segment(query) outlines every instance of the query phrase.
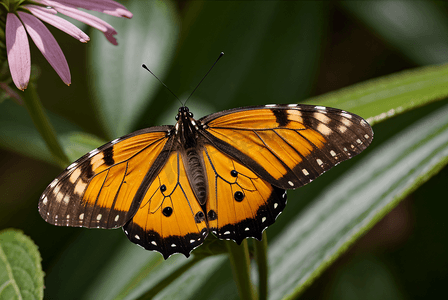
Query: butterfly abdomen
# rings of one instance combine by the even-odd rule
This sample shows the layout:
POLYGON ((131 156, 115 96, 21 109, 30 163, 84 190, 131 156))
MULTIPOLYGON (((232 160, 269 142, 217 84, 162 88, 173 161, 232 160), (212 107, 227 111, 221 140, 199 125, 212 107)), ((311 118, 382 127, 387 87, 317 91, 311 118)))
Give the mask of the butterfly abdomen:
POLYGON ((185 150, 183 159, 188 180, 198 201, 202 205, 204 205, 207 199, 208 194, 207 187, 207 180, 205 176, 206 172, 202 155, 198 153, 196 148, 191 148, 185 150))

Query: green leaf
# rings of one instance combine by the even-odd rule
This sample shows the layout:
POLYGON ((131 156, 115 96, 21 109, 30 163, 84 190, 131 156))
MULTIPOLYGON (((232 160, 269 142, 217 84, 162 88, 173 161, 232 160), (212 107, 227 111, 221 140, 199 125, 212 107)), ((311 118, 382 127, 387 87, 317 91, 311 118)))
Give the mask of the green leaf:
POLYGON ((158 77, 163 78, 175 49, 175 44, 177 40, 176 13, 170 2, 164 1, 134 1, 126 3, 127 7, 134 15, 131 20, 114 18, 114 17, 101 15, 101 18, 115 27, 118 33, 118 46, 111 45, 101 33, 96 30, 92 32, 90 63, 93 80, 90 87, 96 98, 98 113, 110 138, 117 137, 129 133, 136 120, 140 117, 152 96, 161 85, 149 73, 140 67, 144 62, 158 77))
POLYGON ((42 271, 41 262, 41 257, 37 247, 31 239, 18 230, 10 229, 0 231, 0 299, 43 299, 43 279, 44 275, 42 271))
POLYGON ((334 106, 360 115, 366 119, 372 125, 378 122, 415 108, 448 97, 448 65, 442 65, 440 66, 432 66, 409 70, 382 77, 364 82, 316 97, 309 99, 308 104, 312 104, 328 106, 334 106))
POLYGON ((318 199, 299 214, 273 242, 269 252, 270 276, 270 293, 272 299, 295 299, 321 272, 353 243, 356 238, 365 233, 400 201, 436 173, 448 163, 448 103, 439 109, 428 115, 394 135, 381 145, 362 157, 356 166, 323 190, 318 199))
POLYGON ((354 16, 367 25, 373 31, 395 48, 415 62, 422 65, 443 63, 448 60, 448 26, 445 9, 433 1, 342 1, 338 3, 354 16))

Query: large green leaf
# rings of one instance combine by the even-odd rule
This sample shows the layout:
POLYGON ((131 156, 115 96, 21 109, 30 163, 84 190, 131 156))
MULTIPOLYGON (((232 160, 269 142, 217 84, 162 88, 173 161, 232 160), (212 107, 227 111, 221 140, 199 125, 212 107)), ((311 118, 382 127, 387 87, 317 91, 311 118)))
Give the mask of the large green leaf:
POLYGON ((11 229, 0 231, 0 299, 43 299, 43 287, 44 289, 43 278, 44 275, 42 271, 40 254, 34 242, 20 231, 11 229))
POLYGON ((284 298, 293 299, 320 273, 358 237, 367 231, 401 200, 436 173, 448 163, 448 104, 439 109, 391 137, 387 141, 363 157, 355 167, 332 184, 324 189, 318 200, 301 212, 282 234, 273 241, 269 255, 270 273, 270 288, 272 299, 280 299, 284 298))
POLYGON ((164 76, 175 48, 177 38, 176 13, 169 1, 133 1, 126 3, 127 7, 134 15, 132 20, 101 16, 105 20, 113 24, 119 34, 119 46, 113 46, 97 31, 92 32, 90 63, 93 78, 90 87, 95 96, 99 115, 110 138, 119 136, 129 133, 132 127, 147 105, 147 100, 151 98, 161 85, 140 66, 144 63, 161 78, 164 76))

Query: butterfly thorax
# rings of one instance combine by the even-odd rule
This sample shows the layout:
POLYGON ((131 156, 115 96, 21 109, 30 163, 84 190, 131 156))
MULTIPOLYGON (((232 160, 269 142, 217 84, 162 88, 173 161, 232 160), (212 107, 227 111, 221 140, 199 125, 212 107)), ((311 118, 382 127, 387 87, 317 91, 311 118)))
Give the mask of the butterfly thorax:
POLYGON ((204 205, 208 197, 207 182, 204 162, 202 153, 203 149, 199 132, 200 128, 197 121, 194 119, 192 114, 187 107, 181 107, 176 117, 177 122, 174 127, 174 139, 176 140, 178 149, 181 154, 183 163, 189 182, 196 197, 201 205, 204 205))

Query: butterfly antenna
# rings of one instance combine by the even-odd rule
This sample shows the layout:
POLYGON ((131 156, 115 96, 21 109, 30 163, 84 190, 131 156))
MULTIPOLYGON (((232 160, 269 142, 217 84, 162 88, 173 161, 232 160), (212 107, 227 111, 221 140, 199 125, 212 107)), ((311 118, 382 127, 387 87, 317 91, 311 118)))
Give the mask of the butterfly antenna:
POLYGON ((219 56, 208 71, 204 76, 202 79, 192 92, 185 102, 184 106, 186 103, 194 93, 200 85, 210 72, 216 64, 224 54, 224 52, 221 52, 219 56))
POLYGON ((170 93, 180 102, 183 107, 184 105, 177 96, 173 93, 169 87, 165 84, 144 64, 142 64, 142 67, 152 74, 170 93))

